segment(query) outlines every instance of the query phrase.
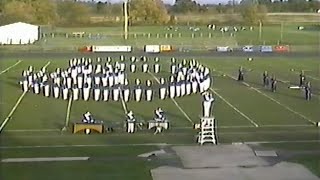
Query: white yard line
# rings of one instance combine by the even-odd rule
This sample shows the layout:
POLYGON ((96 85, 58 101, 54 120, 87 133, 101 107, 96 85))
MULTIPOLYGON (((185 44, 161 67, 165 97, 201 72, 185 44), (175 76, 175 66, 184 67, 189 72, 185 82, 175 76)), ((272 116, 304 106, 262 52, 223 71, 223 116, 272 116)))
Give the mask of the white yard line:
POLYGON ((1 133, 3 129, 8 122, 11 118, 16 109, 17 109, 18 105, 19 105, 26 94, 28 92, 23 92, 19 98, 18 99, 16 103, 8 115, 2 123, 0 127, 0 133, 1 133))
MULTIPOLYGON (((47 145, 27 146, 0 146, 0 149, 25 149, 44 148, 58 148, 87 147, 128 147, 147 146, 161 146, 159 147, 166 146, 188 146, 192 145, 197 146, 194 144, 176 144, 158 143, 143 143, 139 144, 97 144, 93 145, 87 144, 64 145, 47 145)), ((286 143, 320 143, 320 140, 303 140, 289 141, 283 140, 285 141, 250 141, 242 142, 222 143, 219 144, 266 144, 279 143, 277 144, 286 143)))
MULTIPOLYGON (((16 103, 8 115, 5 119, 0 126, 0 134, 3 130, 3 129, 8 122, 11 118, 16 109, 17 109, 18 105, 19 105, 26 94, 28 92, 23 92, 18 99, 16 103)), ((51 62, 50 61, 43 67, 47 67, 51 62)))
POLYGON ((124 102, 122 91, 120 87, 119 86, 120 96, 121 102, 123 109, 126 115, 128 112, 127 107, 125 101, 124 102))
MULTIPOLYGON (((176 106, 186 118, 191 124, 195 124, 194 123, 191 119, 187 114, 176 101, 175 99, 171 98, 170 98, 176 106)), ((155 75, 148 71, 148 72, 158 83, 159 85, 160 83, 159 79, 155 76, 155 75)))
POLYGON ((259 127, 259 125, 253 120, 246 115, 234 106, 223 97, 213 89, 211 88, 209 89, 213 92, 228 105, 242 116, 246 119, 252 124, 256 127, 259 127))
MULTIPOLYGON (((272 101, 286 109, 291 112, 297 115, 313 124, 316 124, 316 122, 315 122, 298 112, 285 105, 268 95, 259 90, 258 89, 251 86, 247 83, 246 82, 242 82, 242 84, 243 84, 249 88, 264 96, 272 101)), ((235 80, 237 80, 237 78, 225 73, 223 74, 225 74, 229 77, 235 80)))
POLYGON ((72 105, 73 97, 72 94, 69 98, 68 105, 67 106, 67 110, 65 123, 65 127, 63 128, 67 128, 70 120, 71 107, 72 105))
POLYGON ((85 161, 89 160, 89 157, 40 157, 42 158, 39 157, 35 158, 11 158, 1 159, 1 162, 4 163, 13 163, 30 162, 49 162, 66 161, 85 161))
POLYGON ((0 75, 2 75, 2 74, 7 72, 8 71, 12 68, 16 66, 23 61, 20 60, 13 65, 0 72, 0 75))
MULTIPOLYGON (((34 132, 57 132, 61 130, 59 129, 9 129, 11 130, 6 130, 7 133, 17 133, 34 132)), ((257 128, 287 128, 304 127, 315 127, 314 125, 306 124, 298 124, 294 125, 259 125, 257 128)), ((256 128, 255 126, 219 126, 216 128, 227 129, 245 128, 256 128)), ((187 126, 183 127, 179 126, 175 127, 172 127, 173 131, 175 129, 193 129, 193 127, 187 126)))

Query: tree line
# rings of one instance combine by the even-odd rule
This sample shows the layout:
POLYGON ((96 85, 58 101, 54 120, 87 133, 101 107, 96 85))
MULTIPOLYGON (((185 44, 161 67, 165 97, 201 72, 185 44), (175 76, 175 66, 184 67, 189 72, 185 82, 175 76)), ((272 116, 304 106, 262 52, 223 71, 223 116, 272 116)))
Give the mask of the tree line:
MULTIPOLYGON (((230 0, 228 4, 206 5, 201 5, 192 0, 176 0, 174 5, 166 5, 160 0, 130 0, 129 7, 130 24, 136 25, 139 24, 174 24, 176 20, 176 15, 195 14, 213 15, 218 14, 241 14, 244 23, 255 24, 265 20, 267 12, 316 12, 320 7, 320 2, 316 0, 289 0, 285 1, 281 0, 276 1, 266 0, 243 0, 239 3, 234 0, 230 0)), ((94 1, 85 2, 74 0, 0 0, 0 24, 5 24, 20 21, 31 23, 46 25, 64 25, 69 26, 88 25, 93 23, 91 17, 103 17, 107 19, 111 17, 122 17, 123 13, 123 4, 112 4, 108 2, 94 1)), ((109 24, 115 21, 111 18, 109 24)))

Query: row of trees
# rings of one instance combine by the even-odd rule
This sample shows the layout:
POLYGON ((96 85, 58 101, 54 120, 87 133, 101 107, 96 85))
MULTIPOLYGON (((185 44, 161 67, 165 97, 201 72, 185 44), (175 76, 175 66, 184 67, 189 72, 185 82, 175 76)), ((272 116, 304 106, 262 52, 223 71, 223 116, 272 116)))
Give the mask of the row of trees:
MULTIPOLYGON (((192 0, 177 0, 173 6, 163 4, 162 0, 130 0, 129 10, 130 18, 130 23, 135 24, 143 23, 144 24, 164 24, 174 22, 176 14, 212 13, 231 14, 237 13, 242 15, 244 21, 251 24, 264 20, 267 12, 279 12, 283 11, 290 12, 305 12, 316 11, 316 9, 320 9, 320 2, 316 0, 311 0, 307 1, 301 0, 288 0, 283 2, 279 1, 263 0, 242 0, 238 5, 235 0, 230 0, 228 4, 224 5, 220 4, 216 5, 201 5, 192 0)), ((87 2, 72 0, 0 0, 0 23, 7 23, 21 21, 32 23, 52 25, 77 25, 88 24, 91 22, 90 17, 98 16, 99 17, 120 17, 123 15, 122 4, 113 4, 106 2, 87 1, 87 2)))

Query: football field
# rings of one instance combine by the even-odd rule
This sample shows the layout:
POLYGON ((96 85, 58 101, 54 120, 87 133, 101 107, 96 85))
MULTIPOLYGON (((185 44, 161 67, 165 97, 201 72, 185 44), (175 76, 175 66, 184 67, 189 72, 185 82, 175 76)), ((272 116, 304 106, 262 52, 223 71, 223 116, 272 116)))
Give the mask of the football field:
MULTIPOLYGON (((90 100, 86 101, 81 100, 73 101, 69 104, 67 100, 49 98, 29 92, 23 93, 19 84, 22 71, 32 64, 37 72, 45 65, 50 73, 58 68, 68 68, 69 58, 52 57, 32 58, 25 57, 20 59, 10 58, 2 59, 0 69, 1 91, 1 112, 0 116, 1 126, 1 158, 76 157, 89 157, 90 161, 50 162, 42 163, 38 162, 24 163, 2 163, 2 179, 99 179, 107 177, 107 179, 151 179, 149 169, 158 166, 160 162, 145 161, 135 156, 149 151, 173 145, 196 145, 196 138, 197 130, 193 130, 193 125, 199 122, 202 112, 202 96, 198 94, 171 99, 159 100, 156 90, 153 102, 142 101, 138 102, 131 100, 123 105, 122 101, 115 102, 111 100, 107 102, 90 100), (125 114, 125 109, 132 110, 138 121, 145 122, 154 118, 154 110, 160 106, 165 112, 170 124, 170 129, 165 131, 161 134, 153 135, 154 131, 144 128, 133 134, 126 133, 124 128, 125 114), (82 116, 86 111, 90 111, 95 119, 103 121, 106 125, 114 128, 114 132, 102 134, 71 134, 72 124, 82 120, 82 116), (68 131, 61 131, 65 124, 67 115, 71 118, 68 131), (53 176, 48 177, 49 172, 56 172, 53 176)), ((312 150, 320 150, 320 131, 316 124, 320 119, 319 102, 320 98, 320 69, 318 57, 257 56, 253 57, 253 61, 248 61, 247 57, 228 56, 220 57, 211 57, 195 57, 201 64, 210 68, 213 81, 210 89, 213 93, 215 98, 213 113, 217 121, 218 143, 222 144, 239 143, 269 145, 289 149, 312 150), (311 81, 313 97, 311 101, 304 100, 304 90, 289 89, 289 85, 299 85, 299 74, 301 70, 305 71, 307 81, 311 81), (275 93, 262 86, 262 74, 265 70, 271 75, 275 75, 278 81, 278 88, 275 93), (236 81, 239 66, 245 67, 245 82, 236 81)), ((144 85, 146 80, 151 80, 155 91, 158 87, 160 78, 168 78, 170 74, 170 56, 160 56, 161 72, 157 74, 152 71, 145 73, 141 72, 141 62, 138 62, 138 69, 136 73, 128 73, 129 83, 133 84, 138 77, 144 85)), ((149 60, 150 66, 154 64, 153 55, 149 60)), ((119 57, 115 56, 112 61, 118 61, 119 57)), ((179 63, 183 57, 176 57, 179 63)), ((129 63, 128 55, 125 61, 129 63)), ((187 60, 194 58, 190 56, 187 60)))

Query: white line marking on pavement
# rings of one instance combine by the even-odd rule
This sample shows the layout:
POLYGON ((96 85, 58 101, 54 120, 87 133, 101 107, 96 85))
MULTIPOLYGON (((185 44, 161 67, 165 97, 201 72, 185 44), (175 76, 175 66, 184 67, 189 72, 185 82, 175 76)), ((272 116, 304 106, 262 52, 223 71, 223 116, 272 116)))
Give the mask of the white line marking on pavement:
MULTIPOLYGON (((254 90, 260 94, 264 96, 281 106, 291 112, 299 116, 313 124, 316 124, 316 122, 315 122, 298 112, 285 105, 268 95, 262 92, 256 88, 253 87, 248 84, 249 83, 241 82, 247 86, 248 85, 249 85, 248 87, 253 90, 254 90)), ((229 77, 235 80, 237 80, 236 78, 228 74, 225 74, 229 77)))
POLYGON ((223 97, 213 89, 211 88, 209 89, 213 92, 228 105, 242 116, 249 121, 251 121, 249 122, 255 126, 255 127, 259 127, 259 125, 254 121, 246 115, 243 113, 229 102, 223 97))
MULTIPOLYGON (((0 133, 1 133, 3 129, 8 122, 11 118, 16 109, 17 109, 18 105, 19 105, 26 94, 28 92, 23 92, 18 99, 16 103, 8 115, 2 123, 0 127, 0 133)), ((51 62, 50 61, 43 67, 47 67, 51 62)))
POLYGON ((12 68, 16 66, 17 65, 23 61, 20 60, 13 65, 0 72, 0 75, 7 72, 8 71, 12 68))
MULTIPOLYGON (((192 125, 194 123, 191 119, 187 114, 176 101, 175 99, 171 98, 171 99, 176 106, 187 119, 192 125)), ((158 78, 153 74, 149 71, 148 72, 158 83, 159 85, 160 83, 160 82, 158 78)))

